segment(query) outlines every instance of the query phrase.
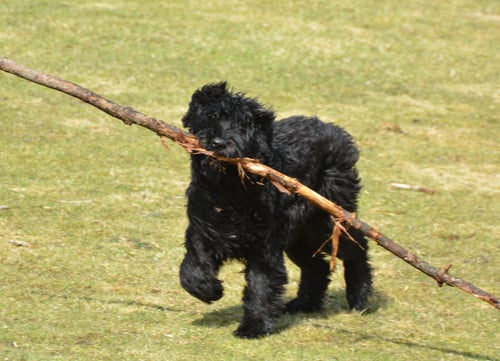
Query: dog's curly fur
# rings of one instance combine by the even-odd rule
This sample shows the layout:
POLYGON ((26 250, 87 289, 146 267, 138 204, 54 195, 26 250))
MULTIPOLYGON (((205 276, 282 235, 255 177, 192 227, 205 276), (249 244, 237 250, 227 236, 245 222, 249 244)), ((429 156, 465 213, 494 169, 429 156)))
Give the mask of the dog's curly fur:
MULTIPOLYGON (((220 267, 228 259, 240 259, 245 265, 244 316, 234 335, 244 338, 256 338, 272 332, 276 320, 284 310, 292 313, 316 311, 320 309, 329 281, 329 265, 323 256, 312 255, 332 233, 333 224, 331 217, 299 197, 281 192, 268 182, 249 174, 242 181, 235 166, 219 163, 210 157, 194 154, 191 159, 191 182, 187 190, 189 225, 186 232, 186 253, 180 269, 181 284, 190 294, 207 303, 220 299, 223 294, 222 282, 217 278, 220 267), (297 297, 284 305, 281 298, 287 279, 283 250, 301 270, 300 282, 297 297)), ((183 118, 183 123, 200 141, 205 148, 227 157, 249 157, 254 158, 298 180, 351 212, 355 212, 360 183, 355 164, 359 156, 358 150, 347 132, 335 125, 324 123, 315 117, 296 116, 275 122, 275 112, 242 93, 233 93, 224 82, 204 86, 193 94, 188 111, 183 118)), ((371 290, 371 269, 367 257, 367 242, 360 231, 349 229, 357 244, 345 237, 341 237, 338 257, 343 259, 348 303, 352 309, 364 310, 371 290)))

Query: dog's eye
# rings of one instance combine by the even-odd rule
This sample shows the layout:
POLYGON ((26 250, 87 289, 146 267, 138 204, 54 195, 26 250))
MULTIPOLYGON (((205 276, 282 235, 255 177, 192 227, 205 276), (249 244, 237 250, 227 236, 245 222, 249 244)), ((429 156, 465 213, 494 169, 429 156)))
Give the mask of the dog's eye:
POLYGON ((249 129, 245 127, 241 128, 239 130, 240 135, 243 136, 247 136, 247 135, 249 131, 249 129))
POLYGON ((214 131, 212 129, 208 128, 209 129, 204 129, 202 132, 204 137, 208 138, 212 138, 214 135, 214 131))
POLYGON ((216 121, 218 118, 218 113, 214 110, 207 112, 207 118, 212 121, 216 121))
POLYGON ((213 130, 209 128, 204 128, 206 129, 200 129, 196 132, 194 132, 194 133, 203 145, 205 145, 205 146, 211 142, 211 140, 214 136, 214 132, 213 130))

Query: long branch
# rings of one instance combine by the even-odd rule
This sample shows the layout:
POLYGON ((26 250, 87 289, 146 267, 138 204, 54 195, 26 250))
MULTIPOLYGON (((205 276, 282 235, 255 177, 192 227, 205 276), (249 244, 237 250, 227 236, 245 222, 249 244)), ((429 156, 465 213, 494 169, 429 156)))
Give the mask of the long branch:
POLYGON ((500 299, 489 293, 464 280, 451 276, 448 272, 451 265, 440 268, 434 267, 360 219, 353 213, 347 211, 296 180, 265 165, 255 160, 247 158, 227 158, 218 156, 202 148, 195 136, 168 124, 163 121, 145 115, 129 107, 124 107, 74 83, 34 70, 6 58, 0 58, 0 70, 10 73, 25 79, 72 96, 99 109, 129 125, 135 124, 147 128, 162 137, 166 137, 182 146, 186 151, 206 154, 219 160, 237 165, 246 171, 260 176, 270 181, 281 190, 285 189, 306 199, 322 210, 347 223, 360 231, 381 246, 425 274, 435 279, 439 286, 446 284, 460 289, 486 302, 500 310, 500 299))

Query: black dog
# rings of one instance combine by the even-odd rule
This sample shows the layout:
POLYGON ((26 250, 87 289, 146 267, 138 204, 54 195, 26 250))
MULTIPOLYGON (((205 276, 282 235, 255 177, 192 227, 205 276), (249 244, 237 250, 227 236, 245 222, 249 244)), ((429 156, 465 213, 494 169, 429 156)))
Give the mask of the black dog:
MULTIPOLYGON (((223 294, 223 285, 217 278, 220 267, 227 259, 239 259, 245 264, 244 316, 234 335, 244 338, 255 338, 271 333, 276 320, 284 310, 281 298, 287 279, 283 251, 302 269, 298 296, 286 305, 287 312, 312 312, 320 309, 329 281, 329 265, 323 256, 312 255, 332 233, 333 223, 331 217, 299 197, 280 192, 270 183, 248 173, 243 181, 235 166, 220 163, 205 155, 192 155, 191 163, 192 180, 187 190, 189 227, 186 232, 186 254, 180 269, 181 284, 190 294, 207 303, 220 299, 223 294)), ((183 118, 183 123, 200 141, 205 148, 225 157, 252 157, 296 179, 351 212, 356 212, 357 196, 360 190, 358 174, 354 167, 359 155, 351 137, 338 126, 324 123, 314 117, 292 117, 276 122, 274 112, 241 93, 234 93, 227 89, 226 82, 204 86, 193 94, 187 114, 183 118)), ((350 307, 357 310, 364 310, 371 290, 371 269, 367 259, 367 241, 358 230, 349 229, 357 244, 343 236, 340 241, 338 256, 344 262, 347 299, 350 307)))

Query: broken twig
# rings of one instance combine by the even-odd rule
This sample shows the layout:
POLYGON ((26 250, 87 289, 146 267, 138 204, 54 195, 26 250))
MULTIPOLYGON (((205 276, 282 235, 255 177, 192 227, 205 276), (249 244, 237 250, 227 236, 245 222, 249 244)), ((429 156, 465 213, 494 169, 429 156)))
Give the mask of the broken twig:
POLYGON ((428 188, 419 186, 417 185, 412 185, 400 183, 391 183, 391 187, 396 188, 394 189, 410 190, 422 192, 430 194, 433 194, 437 192, 433 189, 428 188))
POLYGON ((8 242, 13 245, 17 247, 29 247, 32 245, 29 243, 24 241, 16 240, 9 240, 8 242))

